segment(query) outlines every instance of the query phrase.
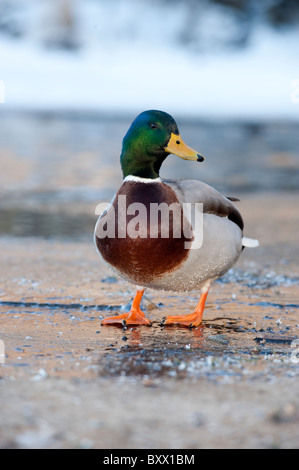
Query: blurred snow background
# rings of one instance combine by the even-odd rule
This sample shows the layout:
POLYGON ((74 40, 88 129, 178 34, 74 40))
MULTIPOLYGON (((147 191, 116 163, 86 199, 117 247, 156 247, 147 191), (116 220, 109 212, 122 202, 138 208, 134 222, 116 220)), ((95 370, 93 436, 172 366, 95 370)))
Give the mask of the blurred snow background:
POLYGON ((162 109, 176 116, 254 118, 276 118, 299 119, 299 2, 295 0, 78 0, 0 0, 0 79, 5 87, 5 102, 0 108, 13 109, 95 111, 109 113, 137 113, 148 108, 162 109))

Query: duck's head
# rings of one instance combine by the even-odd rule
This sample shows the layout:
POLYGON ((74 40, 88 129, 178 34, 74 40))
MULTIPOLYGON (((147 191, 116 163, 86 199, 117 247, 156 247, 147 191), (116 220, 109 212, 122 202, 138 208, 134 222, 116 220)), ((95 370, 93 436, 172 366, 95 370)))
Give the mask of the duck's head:
POLYGON ((131 175, 153 179, 158 177, 160 168, 166 157, 170 154, 174 154, 185 160, 191 160, 200 162, 204 160, 203 156, 185 144, 181 137, 175 120, 168 114, 162 111, 152 110, 141 112, 133 122, 123 140, 123 146, 121 156, 121 164, 124 177, 131 175))

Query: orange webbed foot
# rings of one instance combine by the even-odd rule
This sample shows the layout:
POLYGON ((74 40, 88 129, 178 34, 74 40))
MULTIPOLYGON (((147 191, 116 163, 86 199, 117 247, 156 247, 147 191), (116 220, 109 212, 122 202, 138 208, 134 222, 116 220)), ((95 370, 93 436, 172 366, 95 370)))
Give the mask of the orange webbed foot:
POLYGON ((168 316, 163 320, 162 325, 177 325, 186 326, 191 328, 194 327, 198 327, 202 322, 202 318, 205 306, 206 299, 208 294, 208 290, 202 293, 198 304, 195 310, 192 314, 168 316))
POLYGON ((134 310, 131 309, 128 313, 119 315, 113 317, 109 317, 103 320, 101 324, 104 325, 122 324, 123 326, 130 325, 142 325, 151 326, 152 322, 148 319, 145 316, 143 312, 139 309, 138 311, 134 310))
POLYGON ((133 302, 131 310, 127 313, 121 314, 113 317, 109 317, 103 320, 101 324, 103 325, 107 325, 120 324, 124 326, 128 325, 142 325, 151 326, 152 322, 146 318, 144 314, 140 308, 140 304, 144 290, 140 290, 138 289, 133 302))
POLYGON ((194 313, 186 315, 181 315, 167 316, 163 322, 161 323, 164 325, 174 325, 176 324, 189 327, 195 327, 199 326, 202 322, 202 318, 197 315, 194 313))

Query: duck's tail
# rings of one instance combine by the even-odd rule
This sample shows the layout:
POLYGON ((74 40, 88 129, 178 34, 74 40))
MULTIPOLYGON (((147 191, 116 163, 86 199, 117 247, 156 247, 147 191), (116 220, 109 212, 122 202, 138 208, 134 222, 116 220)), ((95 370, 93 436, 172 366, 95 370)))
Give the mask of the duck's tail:
POLYGON ((258 247, 259 245, 259 241, 256 239, 254 239, 246 237, 242 237, 242 245, 243 247, 247 247, 251 248, 258 247))

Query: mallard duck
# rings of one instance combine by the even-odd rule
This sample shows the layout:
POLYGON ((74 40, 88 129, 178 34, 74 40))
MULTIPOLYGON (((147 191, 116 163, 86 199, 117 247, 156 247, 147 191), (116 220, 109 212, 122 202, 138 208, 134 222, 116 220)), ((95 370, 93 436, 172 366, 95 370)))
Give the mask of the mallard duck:
POLYGON ((258 241, 243 237, 243 220, 237 208, 233 203, 234 199, 223 196, 217 190, 203 182, 191 179, 161 179, 159 173, 162 163, 170 153, 186 160, 204 162, 204 156, 186 145, 182 139, 175 120, 166 112, 154 110, 141 112, 133 122, 124 138, 120 160, 123 174, 123 183, 109 205, 100 216, 95 227, 95 242, 97 250, 104 261, 120 276, 136 286, 136 294, 129 312, 103 319, 102 324, 152 325, 150 321, 139 307, 145 288, 179 292, 196 290, 201 292, 200 300, 193 313, 166 317, 163 324, 167 325, 178 324, 191 327, 196 327, 201 324, 206 300, 211 284, 231 268, 238 259, 245 246, 258 246, 258 241))

